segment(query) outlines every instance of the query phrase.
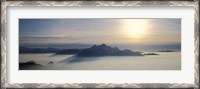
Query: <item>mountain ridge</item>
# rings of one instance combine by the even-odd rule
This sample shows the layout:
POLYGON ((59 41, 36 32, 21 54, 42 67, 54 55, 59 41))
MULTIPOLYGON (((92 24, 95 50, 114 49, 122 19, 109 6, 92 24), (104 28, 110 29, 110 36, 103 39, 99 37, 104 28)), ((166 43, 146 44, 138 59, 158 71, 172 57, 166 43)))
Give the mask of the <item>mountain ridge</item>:
POLYGON ((120 48, 108 46, 106 44, 102 44, 100 45, 93 45, 92 47, 85 49, 77 54, 77 56, 87 56, 85 57, 90 56, 142 56, 144 55, 140 53, 142 52, 134 52, 128 49, 122 50, 118 49, 120 48))

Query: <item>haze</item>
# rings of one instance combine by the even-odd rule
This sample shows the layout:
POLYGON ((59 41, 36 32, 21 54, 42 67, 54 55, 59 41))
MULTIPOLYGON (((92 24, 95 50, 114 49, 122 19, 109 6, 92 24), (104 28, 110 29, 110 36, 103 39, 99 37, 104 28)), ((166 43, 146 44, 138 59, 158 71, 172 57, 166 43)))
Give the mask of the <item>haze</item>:
POLYGON ((47 47, 70 48, 86 48, 91 46, 91 45, 104 43, 112 46, 116 46, 123 49, 144 50, 167 49, 180 50, 181 46, 181 19, 19 19, 19 45, 27 47, 47 47))

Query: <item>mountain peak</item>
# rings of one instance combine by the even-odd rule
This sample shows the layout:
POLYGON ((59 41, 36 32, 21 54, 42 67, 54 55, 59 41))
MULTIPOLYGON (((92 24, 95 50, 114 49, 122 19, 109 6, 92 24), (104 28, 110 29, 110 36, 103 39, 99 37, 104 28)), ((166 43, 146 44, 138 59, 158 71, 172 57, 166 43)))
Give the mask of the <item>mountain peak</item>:
POLYGON ((102 44, 100 45, 94 45, 90 48, 84 50, 77 54, 79 56, 142 56, 142 54, 138 52, 134 52, 130 50, 121 50, 116 47, 107 46, 106 44, 102 44))
POLYGON ((100 45, 94 45, 90 48, 110 48, 112 47, 105 45, 107 44, 102 44, 100 45))
POLYGON ((99 46, 108 46, 106 44, 102 44, 99 46))

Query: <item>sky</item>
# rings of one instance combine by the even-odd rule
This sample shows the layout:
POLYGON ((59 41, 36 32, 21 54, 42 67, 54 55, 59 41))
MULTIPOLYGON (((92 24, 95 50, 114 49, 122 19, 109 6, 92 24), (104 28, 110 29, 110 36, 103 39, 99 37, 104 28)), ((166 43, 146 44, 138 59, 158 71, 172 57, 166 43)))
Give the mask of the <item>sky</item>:
POLYGON ((47 47, 70 48, 86 48, 91 46, 95 44, 105 44, 118 47, 122 49, 142 50, 149 49, 169 49, 180 50, 181 46, 181 19, 101 19, 95 18, 97 19, 19 19, 19 46, 32 47, 47 47))

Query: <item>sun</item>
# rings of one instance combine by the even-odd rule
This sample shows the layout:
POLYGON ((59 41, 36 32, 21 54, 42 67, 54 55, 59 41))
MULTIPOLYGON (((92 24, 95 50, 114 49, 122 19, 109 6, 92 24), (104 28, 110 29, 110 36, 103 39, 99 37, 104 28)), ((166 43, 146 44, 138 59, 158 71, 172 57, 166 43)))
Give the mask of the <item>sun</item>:
POLYGON ((130 37, 135 38, 139 38, 145 36, 145 34, 147 31, 149 26, 148 25, 148 21, 144 19, 131 19, 133 20, 129 19, 125 19, 127 20, 123 20, 122 23, 123 24, 122 28, 123 34, 124 34, 130 37))

